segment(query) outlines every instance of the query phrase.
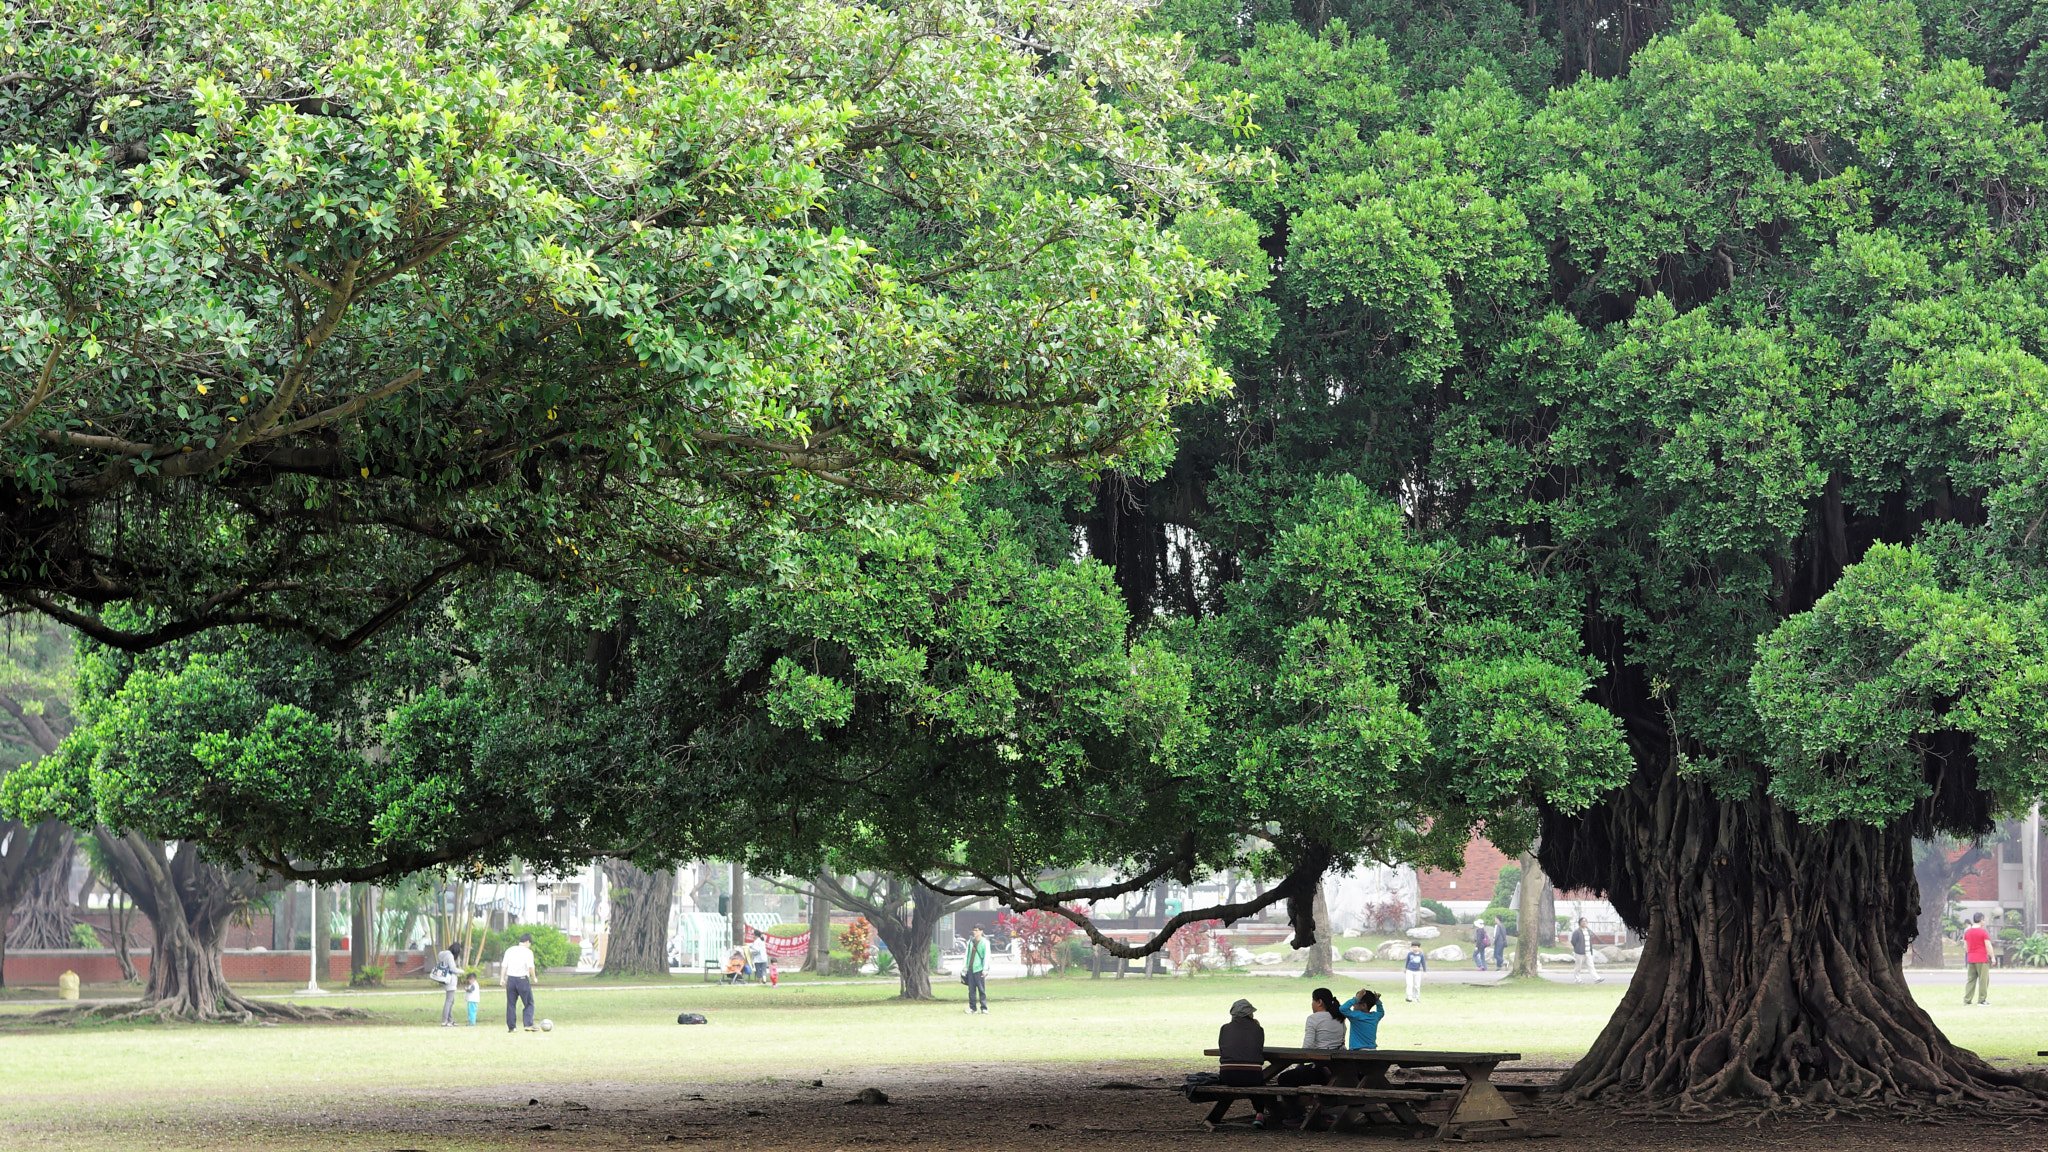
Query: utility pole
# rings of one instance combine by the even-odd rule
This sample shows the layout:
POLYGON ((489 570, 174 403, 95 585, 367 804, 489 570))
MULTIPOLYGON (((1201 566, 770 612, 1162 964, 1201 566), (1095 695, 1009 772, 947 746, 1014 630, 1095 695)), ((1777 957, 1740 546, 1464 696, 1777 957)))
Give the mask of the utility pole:
POLYGON ((310 882, 311 898, 310 902, 309 929, 311 951, 308 983, 305 994, 326 994, 318 982, 318 976, 327 963, 329 950, 329 939, 322 921, 323 901, 318 882, 310 882))

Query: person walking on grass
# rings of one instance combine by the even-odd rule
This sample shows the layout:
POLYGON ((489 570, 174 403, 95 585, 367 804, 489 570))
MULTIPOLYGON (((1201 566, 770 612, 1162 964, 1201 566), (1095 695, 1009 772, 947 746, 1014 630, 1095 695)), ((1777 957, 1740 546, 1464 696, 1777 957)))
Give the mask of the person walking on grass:
POLYGON ((1497 916, 1494 923, 1492 936, 1493 958, 1493 965, 1496 971, 1505 971, 1503 961, 1505 942, 1508 935, 1504 921, 1501 917, 1497 916))
POLYGON ((766 983, 769 959, 765 933, 756 933, 749 946, 749 950, 752 962, 752 973, 756 983, 766 983))
POLYGON ((1991 937, 1984 925, 1984 914, 1980 911, 1973 916, 1971 925, 1963 934, 1965 949, 1966 976, 1962 1003, 1969 1005, 1974 990, 1978 1005, 1987 1004, 1991 956, 1989 946, 1991 937))
POLYGON ((1574 968, 1575 982, 1589 982, 1583 977, 1591 977, 1590 982, 1599 983, 1605 980, 1597 974, 1595 943, 1586 918, 1581 917, 1570 938, 1574 954, 1574 968))
POLYGON ((519 942, 506 950, 502 964, 502 978, 506 993, 506 1020, 508 1032, 514 1031, 520 1023, 517 1010, 523 1003, 523 1028, 528 1031, 535 1031, 535 1012, 532 982, 536 972, 531 933, 521 934, 519 942))
POLYGON ((462 950, 461 942, 454 942, 445 946, 437 955, 435 965, 429 976, 444 987, 444 1001, 441 1022, 442 1027, 454 1027, 453 1019, 460 975, 456 967, 462 950))
POLYGON ((1420 998, 1422 975, 1427 969, 1427 959, 1422 950, 1420 942, 1411 940, 1404 964, 1406 985, 1406 1001, 1411 1002, 1418 1002, 1420 998))
POLYGON ((1474 947, 1473 955, 1477 970, 1483 973, 1487 970, 1486 955, 1490 940, 1485 922, 1481 919, 1475 921, 1475 926, 1473 939, 1474 947))
POLYGON ((989 943, 981 926, 977 926, 973 929, 963 965, 963 978, 968 991, 967 1014, 987 1014, 987 1004, 986 981, 989 957, 989 943))

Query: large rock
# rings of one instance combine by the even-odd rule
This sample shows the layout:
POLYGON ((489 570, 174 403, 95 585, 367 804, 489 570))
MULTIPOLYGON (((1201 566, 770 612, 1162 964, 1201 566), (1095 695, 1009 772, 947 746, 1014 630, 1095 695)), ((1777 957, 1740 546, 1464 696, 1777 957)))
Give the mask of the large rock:
POLYGON ((1349 963, 1362 963, 1371 960, 1374 954, 1372 950, 1362 947, 1354 947, 1344 951, 1342 955, 1343 960, 1349 963))
POLYGON ((1540 963, 1572 964, 1575 960, 1574 954, 1569 953, 1547 954, 1539 953, 1540 963))
POLYGON ((1376 954, 1377 959, 1384 960, 1398 960, 1406 956, 1409 950, 1407 942, 1400 940, 1389 940, 1382 944, 1376 954))
POLYGON ((1432 925, 1424 924, 1407 930, 1406 935, 1411 938, 1424 940, 1438 938, 1442 934, 1440 929, 1432 925))
POLYGON ((1638 947, 1620 949, 1618 962, 1625 963, 1635 963, 1641 960, 1643 949, 1638 947))
POLYGON ((1467 959, 1467 952, 1457 944, 1448 944, 1427 953, 1429 960, 1450 962, 1461 961, 1467 959))
POLYGON ((1436 923, 1438 920, 1438 916, 1435 910, 1426 906, 1419 909, 1416 914, 1418 922, 1423 923, 1436 923))
POLYGON ((1235 967, 1248 967, 1258 962, 1258 955, 1246 948, 1234 948, 1230 954, 1230 964, 1235 967))
POLYGON ((1617 963, 1621 961, 1623 953, 1622 949, 1614 945, 1606 945, 1596 948, 1596 954, 1601 962, 1608 963, 1617 963))
POLYGON ((1262 966, 1276 965, 1281 963, 1282 957, 1276 953, 1263 953, 1256 956, 1256 963, 1262 966))

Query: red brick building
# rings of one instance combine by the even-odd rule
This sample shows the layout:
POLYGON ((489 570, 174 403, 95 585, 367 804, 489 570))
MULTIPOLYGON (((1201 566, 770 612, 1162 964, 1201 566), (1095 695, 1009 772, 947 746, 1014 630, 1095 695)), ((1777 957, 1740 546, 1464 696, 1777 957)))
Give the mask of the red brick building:
POLYGON ((1516 861, 1503 853, 1482 837, 1474 836, 1467 846, 1465 853, 1465 867, 1461 872, 1449 873, 1431 869, 1419 869, 1416 874, 1420 898, 1436 900, 1448 904, 1477 901, 1482 908, 1492 897, 1502 868, 1516 861))

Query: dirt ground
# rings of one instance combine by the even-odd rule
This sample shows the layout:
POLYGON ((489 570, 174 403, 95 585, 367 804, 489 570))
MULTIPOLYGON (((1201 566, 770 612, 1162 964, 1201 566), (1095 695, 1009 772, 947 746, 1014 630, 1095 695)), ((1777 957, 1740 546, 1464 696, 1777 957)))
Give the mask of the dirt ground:
MULTIPOLYGON (((864 1152, 897 1148, 926 1152, 1046 1152, 1069 1149, 1293 1148, 1300 1141, 1367 1147, 1428 1146, 1428 1139, 1370 1132, 1323 1134, 1251 1130, 1241 1109, 1215 1134, 1200 1124, 1208 1105, 1191 1104, 1175 1091, 1182 1071, 1152 1064, 1040 1065, 995 1062, 948 1068, 878 1066, 823 1083, 776 1079, 664 1086, 589 1083, 567 1095, 559 1082, 532 1096, 514 1084, 481 1091, 424 1090, 352 1106, 329 1097, 298 1111, 271 1101, 246 1113, 211 1107, 202 1133, 172 1120, 150 1140, 185 1148, 406 1150, 497 1149, 773 1149, 794 1152, 864 1152), (852 1103, 860 1089, 872 1087, 891 1097, 885 1106, 852 1103)), ((2048 1116, 2030 1122, 1952 1114, 1939 1122, 1826 1122, 1821 1116, 1764 1123, 1684 1124, 1582 1109, 1557 1114, 1537 1106, 1524 1110, 1540 1137, 1502 1145, 1590 1152, 1716 1149, 1997 1149, 2001 1152, 2048 1152, 2048 1116)), ((1561 1070, 1555 1066, 1503 1065, 1502 1080, 1548 1082, 1561 1070)), ((73 1137, 95 1126, 83 1115, 73 1137)))

